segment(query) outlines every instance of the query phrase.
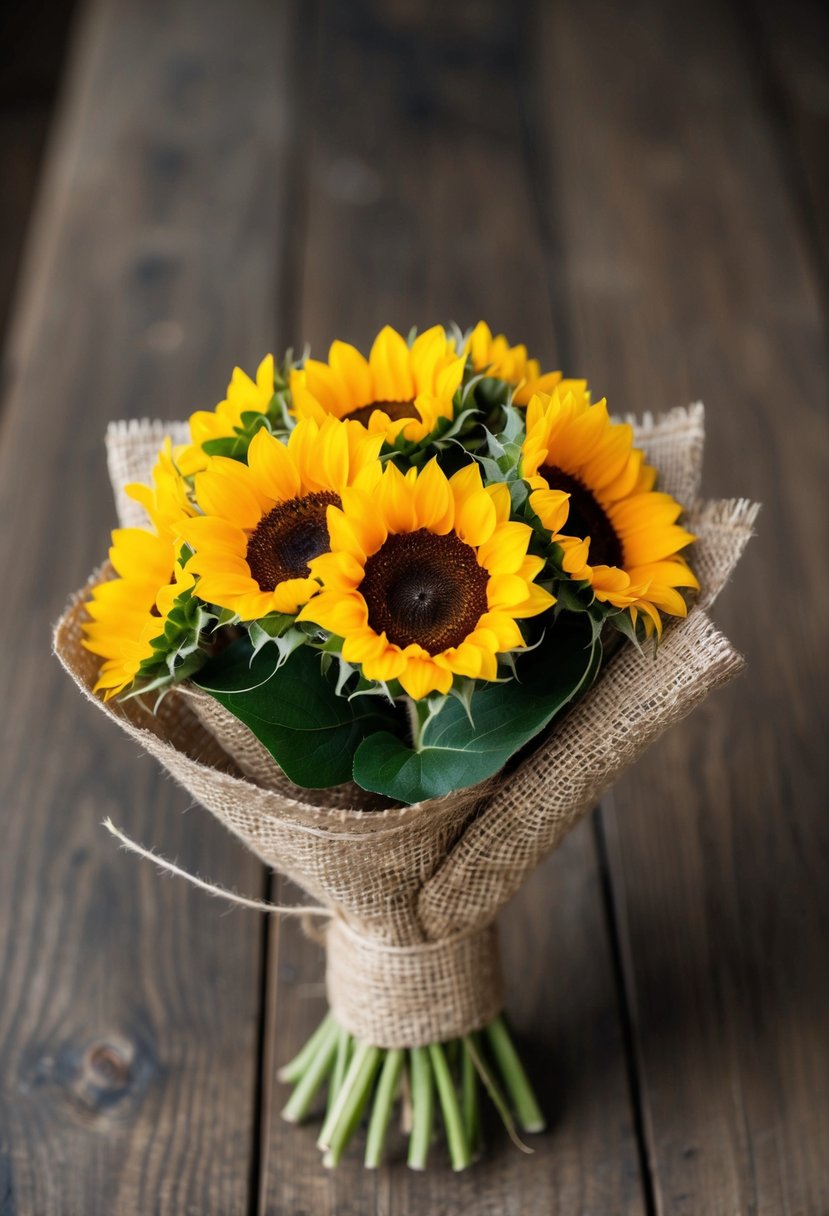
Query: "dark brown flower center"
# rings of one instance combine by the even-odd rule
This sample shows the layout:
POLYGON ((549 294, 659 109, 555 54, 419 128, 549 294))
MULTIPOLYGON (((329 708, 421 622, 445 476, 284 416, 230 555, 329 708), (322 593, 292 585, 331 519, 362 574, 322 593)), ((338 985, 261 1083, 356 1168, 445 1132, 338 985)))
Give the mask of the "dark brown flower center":
POLYGON ((327 551, 330 546, 326 517, 328 505, 341 506, 339 495, 326 491, 310 494, 278 504, 258 524, 248 540, 246 557, 252 576, 262 590, 269 591, 287 579, 302 578, 309 576, 308 562, 327 551))
POLYGON ((566 535, 577 536, 582 539, 590 537, 589 561, 591 565, 604 565, 622 567, 624 560, 622 545, 604 510, 587 487, 577 478, 552 465, 543 465, 539 470, 540 475, 546 480, 550 487, 570 494, 568 518, 563 530, 566 535))
POLYGON ((488 573, 478 564, 475 551, 453 534, 437 535, 424 528, 414 532, 389 535, 379 550, 366 560, 364 577, 359 589, 367 604, 369 625, 378 633, 385 632, 389 641, 401 647, 416 643, 433 655, 459 645, 477 626, 479 619, 488 610, 487 597, 488 573))
POLYGON ((415 418, 420 417, 414 404, 414 399, 402 401, 378 400, 356 408, 348 412, 344 417, 350 420, 357 420, 367 427, 374 410, 381 410, 387 414, 392 422, 407 418, 415 418))

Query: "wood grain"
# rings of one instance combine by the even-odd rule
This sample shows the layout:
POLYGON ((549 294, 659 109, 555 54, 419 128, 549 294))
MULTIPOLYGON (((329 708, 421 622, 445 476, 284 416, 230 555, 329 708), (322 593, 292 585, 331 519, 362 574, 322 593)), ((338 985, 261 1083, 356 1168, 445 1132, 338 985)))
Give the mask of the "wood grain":
POLYGON ((749 659, 749 674, 675 731, 619 786, 604 815, 658 1211, 662 1213, 824 1213, 829 1210, 829 1075, 827 931, 827 753, 820 734, 826 711, 825 606, 829 592, 827 550, 827 371, 813 249, 804 239, 768 117, 760 104, 743 29, 724 6, 702 3, 688 9, 640 0, 623 11, 601 0, 543 10, 537 37, 537 108, 547 158, 559 171, 556 224, 574 336, 573 362, 620 411, 664 408, 702 396, 710 410, 705 492, 763 500, 758 537, 715 615, 749 659))
MULTIPOLYGON (((317 6, 249 0, 89 0, 78 17, 67 89, 54 126, 5 357, 0 462, 0 553, 14 638, 0 661, 3 832, 0 865, 0 1214, 273 1213, 614 1213, 822 1216, 829 1210, 829 1039, 827 756, 820 733, 826 712, 827 379, 820 257, 825 274, 825 18, 811 3, 672 6, 585 0, 580 5, 374 2, 317 6), (48 654, 49 624, 104 550, 112 515, 100 438, 112 416, 177 417, 218 400, 234 361, 250 368, 267 348, 346 337, 364 346, 382 325, 480 317, 527 341, 544 363, 588 376, 619 411, 663 408, 703 396, 710 413, 706 493, 763 499, 759 536, 716 614, 749 658, 749 674, 670 735, 615 791, 595 829, 584 823, 537 873, 504 918, 511 1019, 539 1084, 551 1127, 526 1160, 491 1126, 489 1160, 456 1178, 436 1148, 432 1174, 411 1175, 399 1136, 386 1169, 364 1173, 356 1149, 337 1173, 321 1171, 313 1129, 284 1126, 274 1067, 297 1047, 322 1012, 321 951, 294 924, 278 927, 221 907, 115 852, 98 825, 105 815, 201 874, 254 895, 267 889, 262 867, 169 784, 79 697, 48 654)), ((34 61, 15 60, 0 101, 13 215, 22 216, 47 118, 41 98, 58 29, 50 25, 34 61)), ((6 222, 1 276, 8 283, 17 258, 6 222)), ((27 6, 25 22, 44 25, 41 6, 27 6)))
POLYGON ((188 800, 79 696, 49 653, 50 627, 64 601, 104 553, 113 516, 102 442, 106 421, 118 415, 176 417, 220 398, 235 360, 249 366, 274 338, 288 111, 284 83, 291 34, 290 9, 244 0, 230 9, 219 0, 100 1, 85 7, 36 217, 9 351, 11 376, 0 453, 0 537, 8 627, 1 665, 3 834, 0 855, 0 1209, 4 1213, 240 1213, 248 1210, 255 1162, 262 944, 262 921, 216 904, 119 853, 99 825, 105 815, 197 872, 255 895, 264 889, 262 867, 202 810, 183 816, 188 800))
POLYGON ((784 6, 769 0, 749 0, 744 9, 745 27, 759 77, 758 84, 777 130, 779 154, 787 171, 788 183, 799 207, 801 223, 821 265, 824 279, 824 310, 829 296, 829 100, 829 11, 819 0, 803 0, 784 6))
MULTIPOLYGON (((495 325, 526 338, 548 367, 557 363, 539 233, 536 223, 518 101, 521 50, 512 16, 494 3, 423 8, 402 3, 326 7, 320 29, 313 117, 314 154, 309 172, 301 334, 324 352, 335 335, 366 345, 385 321, 403 328, 454 318, 466 326, 484 315, 495 325)), ((644 1207, 622 1036, 592 834, 586 823, 523 891, 504 923, 503 942, 510 993, 509 1010, 550 1119, 550 1132, 533 1140, 536 1153, 526 1159, 493 1127, 488 1159, 463 1175, 451 1175, 446 1157, 435 1147, 433 1171, 417 1175, 406 1169, 403 1139, 395 1144, 387 1167, 369 1174, 361 1168, 362 1139, 337 1171, 321 1172, 314 1127, 287 1127, 277 1116, 287 1090, 270 1082, 263 1154, 262 1208, 269 1216, 423 1212, 435 1216, 466 1211, 495 1216, 551 1211, 641 1213, 644 1207)), ((322 1014, 322 952, 287 924, 274 935, 269 970, 271 997, 269 1060, 289 1058, 322 1014)))
POLYGON ((64 59, 69 28, 74 6, 73 0, 43 0, 26 5, 5 5, 0 12, 0 163, 2 167, 2 189, 0 193, 0 344, 5 330, 18 270, 21 247, 30 215, 64 59))

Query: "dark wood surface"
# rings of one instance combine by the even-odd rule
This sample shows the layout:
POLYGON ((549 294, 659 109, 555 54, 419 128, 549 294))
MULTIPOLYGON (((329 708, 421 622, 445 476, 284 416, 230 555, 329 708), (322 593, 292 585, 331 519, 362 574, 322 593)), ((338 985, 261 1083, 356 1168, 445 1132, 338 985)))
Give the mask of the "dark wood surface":
POLYGON ((714 614, 749 659, 748 673, 664 740, 618 787, 603 817, 635 1039, 637 1076, 658 1210, 677 1212, 829 1212, 829 977, 826 790, 827 754, 812 732, 825 711, 828 670, 822 637, 829 592, 827 565, 812 558, 827 547, 827 374, 815 252, 807 240, 769 121, 761 111, 740 25, 720 5, 700 3, 655 22, 650 4, 630 5, 618 13, 597 0, 549 11, 536 44, 554 51, 544 90, 545 144, 555 164, 568 164, 591 208, 564 192, 558 218, 566 295, 575 316, 573 360, 625 411, 701 397, 709 407, 705 493, 741 495, 764 502, 758 537, 714 614), (682 92, 672 86, 677 64, 682 63, 682 92), (577 88, 587 72, 594 77, 589 91, 577 88))
POLYGON ((20 624, 0 663, 3 744, 0 870, 0 1130, 0 1212, 76 1214, 246 1212, 256 1168, 263 943, 262 920, 227 909, 132 862, 109 843, 99 824, 106 815, 198 872, 252 893, 262 892, 263 870, 210 816, 188 810, 188 800, 90 706, 84 706, 49 651, 50 629, 67 595, 104 555, 113 514, 101 438, 112 415, 180 416, 194 402, 213 403, 235 359, 250 364, 279 327, 274 298, 287 153, 285 70, 291 53, 285 12, 268 4, 240 6, 230 40, 225 3, 105 3, 84 8, 33 224, 10 342, 0 464, 0 538, 7 610, 20 624))
POLYGON ((0 194, 0 335, 5 331, 20 265, 21 248, 33 202, 46 141, 55 109, 55 101, 66 56, 69 29, 75 8, 74 0, 30 0, 25 4, 5 4, 0 11, 0 155, 2 159, 2 188, 0 194))
MULTIPOLYGON (((0 665, 3 836, 0 851, 0 1214, 25 1213, 505 1213, 827 1216, 829 1209, 829 911, 826 748, 827 442, 825 323, 825 19, 817 6, 629 4, 433 3, 272 4, 262 0, 90 0, 76 12, 61 102, 17 138, 31 184, 49 120, 52 129, 7 335, 0 457, 0 553, 7 576, 7 642, 0 665), (176 790, 75 692, 48 653, 49 622, 104 551, 111 514, 101 439, 108 418, 150 414, 173 419, 218 399, 234 361, 250 368, 265 350, 340 336, 364 345, 379 326, 482 317, 529 342, 545 361, 588 376, 618 411, 666 408, 701 396, 710 411, 705 493, 762 499, 759 535, 715 615, 749 660, 749 673, 668 736, 535 875, 504 918, 511 1016, 541 1089, 551 1128, 526 1159, 493 1127, 489 1160, 456 1178, 436 1152, 434 1172, 415 1176, 401 1162, 367 1175, 353 1156, 337 1173, 321 1171, 312 1129, 283 1125, 274 1065, 297 1047, 322 1010, 320 949, 295 926, 233 912, 117 853, 98 825, 106 815, 200 873, 254 895, 281 887, 217 825, 176 790)), ((0 266, 13 268, 23 234, 24 189, 0 232, 0 266)), ((61 57, 53 54, 40 97, 51 96, 61 57)), ((12 269, 0 284, 0 308, 10 308, 12 269)))

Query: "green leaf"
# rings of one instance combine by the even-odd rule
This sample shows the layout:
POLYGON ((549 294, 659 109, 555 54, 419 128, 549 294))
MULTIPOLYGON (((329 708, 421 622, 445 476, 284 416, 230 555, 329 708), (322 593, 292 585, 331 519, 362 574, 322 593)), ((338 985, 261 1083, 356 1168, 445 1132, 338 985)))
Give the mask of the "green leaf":
POLYGON ((487 484, 505 482, 509 479, 507 473, 502 470, 498 461, 491 457, 478 455, 476 458, 481 467, 487 484))
POLYGON ((210 456, 220 456, 238 460, 244 460, 249 444, 247 437, 238 435, 205 440, 201 445, 204 452, 210 456))
POLYGON ((354 759, 354 780, 363 787, 409 804, 473 785, 496 773, 514 754, 540 732, 566 704, 591 685, 601 663, 601 646, 592 636, 591 622, 583 615, 558 619, 524 665, 517 659, 518 680, 486 684, 476 689, 471 704, 471 721, 462 702, 451 697, 423 729, 419 750, 387 731, 372 735, 359 744, 354 759))
POLYGON ((254 654, 270 643, 275 643, 279 655, 286 655, 308 639, 300 629, 292 629, 295 617, 284 614, 273 613, 249 623, 248 631, 254 654))
POLYGON ((266 646, 254 655, 248 638, 239 639, 203 668, 193 683, 210 694, 251 730, 293 782, 306 788, 325 788, 351 780, 353 754, 363 739, 373 732, 394 730, 398 721, 391 707, 384 707, 377 698, 346 698, 337 694, 337 672, 322 673, 320 653, 308 645, 297 648, 282 662, 275 648, 266 646))
POLYGON ((523 479, 517 479, 510 482, 511 507, 513 514, 518 514, 527 500, 529 493, 529 488, 527 484, 523 479))
POLYGON ((503 431, 501 437, 507 445, 514 444, 516 440, 520 440, 525 430, 525 417, 520 411, 510 405, 505 408, 505 421, 503 431))
POLYGON ((592 589, 585 583, 576 583, 569 579, 565 578, 556 581, 555 592, 557 599, 557 608, 558 612, 577 613, 584 613, 588 611, 593 594, 592 589), (586 590, 587 596, 583 595, 586 590))

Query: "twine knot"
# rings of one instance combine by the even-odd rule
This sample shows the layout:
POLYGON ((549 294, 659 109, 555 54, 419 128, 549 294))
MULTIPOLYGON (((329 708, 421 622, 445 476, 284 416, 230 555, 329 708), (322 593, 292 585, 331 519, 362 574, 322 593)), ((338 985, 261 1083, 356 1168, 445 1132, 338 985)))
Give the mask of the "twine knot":
POLYGON ((338 916, 326 928, 327 971, 326 981, 328 1001, 337 1021, 357 1038, 385 1048, 415 1047, 460 1037, 489 1023, 503 1008, 503 985, 495 924, 438 941, 405 946, 392 946, 361 935, 338 916))

